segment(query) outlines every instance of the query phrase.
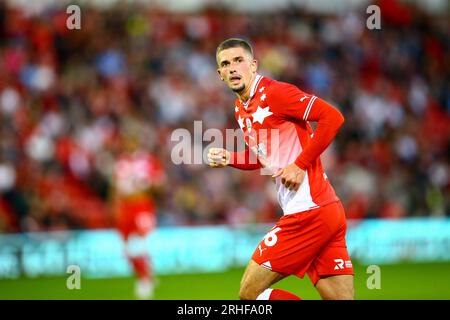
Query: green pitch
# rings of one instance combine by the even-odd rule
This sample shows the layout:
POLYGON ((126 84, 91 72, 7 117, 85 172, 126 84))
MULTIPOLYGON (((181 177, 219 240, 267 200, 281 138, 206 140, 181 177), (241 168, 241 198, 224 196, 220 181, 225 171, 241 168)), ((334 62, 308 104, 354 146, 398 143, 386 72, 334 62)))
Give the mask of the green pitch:
MULTIPOLYGON (((381 265, 381 289, 368 289, 366 283, 370 274, 366 273, 367 266, 355 264, 355 293, 357 299, 450 299, 450 263, 434 263, 430 264, 409 264, 381 265)), ((130 278, 100 279, 81 279, 81 290, 67 290, 65 277, 60 278, 43 278, 31 279, 23 278, 15 280, 0 280, 0 299, 134 299, 134 280, 130 278)), ((223 273, 203 274, 168 275, 158 276, 159 283, 155 291, 155 299, 169 300, 174 299, 204 299, 209 300, 222 299, 226 300, 236 299, 243 269, 234 269, 223 273)), ((307 277, 302 280, 295 277, 288 277, 275 286, 288 290, 298 295, 303 299, 320 299, 318 295, 307 277)))

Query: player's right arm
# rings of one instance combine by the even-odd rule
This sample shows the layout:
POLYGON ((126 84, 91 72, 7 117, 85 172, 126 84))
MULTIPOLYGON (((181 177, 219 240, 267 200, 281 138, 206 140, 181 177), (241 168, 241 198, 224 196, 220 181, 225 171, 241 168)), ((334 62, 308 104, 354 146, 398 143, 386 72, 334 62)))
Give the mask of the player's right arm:
POLYGON ((214 168, 219 168, 229 166, 243 170, 253 170, 262 168, 261 163, 257 160, 256 155, 253 154, 248 147, 242 152, 230 152, 222 148, 210 148, 208 152, 208 161, 210 166, 214 168))

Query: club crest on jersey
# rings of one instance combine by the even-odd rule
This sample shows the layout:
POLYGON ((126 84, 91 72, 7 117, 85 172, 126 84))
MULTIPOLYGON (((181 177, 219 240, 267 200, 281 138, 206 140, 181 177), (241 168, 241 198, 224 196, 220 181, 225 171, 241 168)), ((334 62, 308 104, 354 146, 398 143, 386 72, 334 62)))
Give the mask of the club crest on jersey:
POLYGON ((246 118, 246 126, 249 133, 252 129, 252 121, 248 118, 246 118))

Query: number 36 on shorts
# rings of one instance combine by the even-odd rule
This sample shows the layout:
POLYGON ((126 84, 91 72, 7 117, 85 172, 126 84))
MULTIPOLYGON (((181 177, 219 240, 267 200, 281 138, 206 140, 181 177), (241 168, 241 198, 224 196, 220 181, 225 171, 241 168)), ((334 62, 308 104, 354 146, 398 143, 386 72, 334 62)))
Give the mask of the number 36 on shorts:
POLYGON ((273 246, 277 243, 278 239, 276 233, 280 231, 281 229, 280 227, 276 227, 267 233, 264 238, 264 244, 269 247, 273 246))

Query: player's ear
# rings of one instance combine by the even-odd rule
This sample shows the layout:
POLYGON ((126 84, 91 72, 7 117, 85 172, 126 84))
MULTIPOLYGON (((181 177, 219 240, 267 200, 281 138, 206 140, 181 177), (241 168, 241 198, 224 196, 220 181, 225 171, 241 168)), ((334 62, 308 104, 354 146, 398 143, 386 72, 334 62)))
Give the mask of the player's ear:
POLYGON ((223 80, 224 82, 224 79, 221 74, 220 69, 217 69, 218 74, 222 82, 223 80))
POLYGON ((258 63, 256 59, 253 59, 251 63, 251 71, 254 73, 256 73, 258 65, 258 63))

